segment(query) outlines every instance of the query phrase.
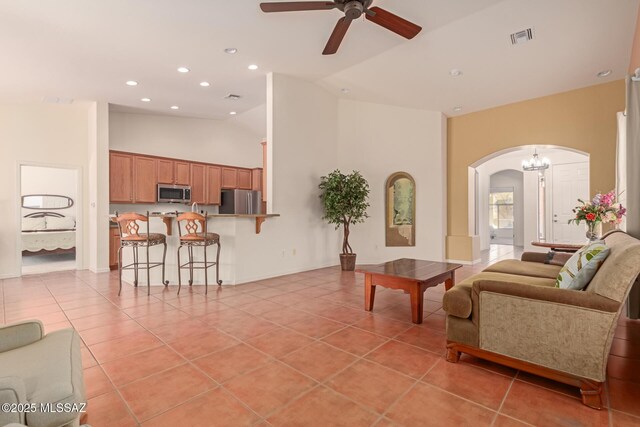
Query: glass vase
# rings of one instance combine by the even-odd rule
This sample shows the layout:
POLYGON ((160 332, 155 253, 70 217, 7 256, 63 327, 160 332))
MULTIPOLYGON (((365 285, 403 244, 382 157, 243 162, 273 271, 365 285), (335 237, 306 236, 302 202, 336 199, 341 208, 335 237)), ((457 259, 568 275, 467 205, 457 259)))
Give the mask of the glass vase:
POLYGON ((586 236, 588 240, 588 242, 592 242, 600 239, 601 229, 600 225, 602 224, 598 222, 587 222, 586 227, 586 236))

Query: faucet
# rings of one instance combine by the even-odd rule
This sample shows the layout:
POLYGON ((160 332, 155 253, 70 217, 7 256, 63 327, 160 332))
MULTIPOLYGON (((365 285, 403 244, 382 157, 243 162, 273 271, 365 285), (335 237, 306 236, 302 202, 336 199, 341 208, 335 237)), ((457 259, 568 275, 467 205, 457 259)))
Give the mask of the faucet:
POLYGON ((192 212, 196 212, 197 213, 199 211, 197 202, 193 202, 191 206, 191 210, 192 212))

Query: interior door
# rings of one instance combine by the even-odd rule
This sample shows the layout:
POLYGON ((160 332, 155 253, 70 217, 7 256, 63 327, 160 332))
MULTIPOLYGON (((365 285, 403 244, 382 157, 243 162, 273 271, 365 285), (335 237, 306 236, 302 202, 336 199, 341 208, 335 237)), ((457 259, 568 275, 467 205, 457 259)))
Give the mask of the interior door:
POLYGON ((564 164, 554 165, 552 171, 552 222, 552 241, 559 243, 582 243, 585 239, 585 230, 584 226, 578 226, 573 223, 568 224, 569 220, 574 218, 575 214, 571 211, 579 204, 578 199, 586 200, 589 199, 589 162, 582 162, 580 163, 564 164))

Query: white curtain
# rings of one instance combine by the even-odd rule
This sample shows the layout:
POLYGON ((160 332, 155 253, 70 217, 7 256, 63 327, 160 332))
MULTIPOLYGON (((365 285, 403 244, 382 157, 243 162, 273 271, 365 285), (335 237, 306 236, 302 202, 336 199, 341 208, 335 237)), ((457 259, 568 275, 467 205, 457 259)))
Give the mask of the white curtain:
MULTIPOLYGON (((618 131, 617 138, 616 176, 616 191, 619 196, 619 201, 625 206, 627 206, 627 196, 626 192, 627 188, 627 145, 626 147, 627 138, 626 131, 627 133, 626 117, 624 112, 617 112, 617 127, 618 131)), ((623 219, 623 221, 620 225, 621 230, 626 231, 626 219, 623 219)))
MULTIPOLYGON (((631 235, 640 239, 640 170, 638 166, 640 163, 640 82, 627 77, 626 82, 627 95, 626 98, 626 174, 627 172, 625 197, 626 203, 628 209, 626 221, 626 231, 631 235)), ((627 309, 627 314, 630 319, 640 319, 640 280, 637 280, 628 298, 627 309)))

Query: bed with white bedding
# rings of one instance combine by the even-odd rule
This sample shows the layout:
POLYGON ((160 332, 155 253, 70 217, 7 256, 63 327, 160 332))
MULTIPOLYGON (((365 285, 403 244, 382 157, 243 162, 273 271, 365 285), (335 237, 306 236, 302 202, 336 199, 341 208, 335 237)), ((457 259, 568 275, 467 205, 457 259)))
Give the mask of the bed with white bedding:
POLYGON ((71 253, 75 252, 76 239, 75 218, 52 212, 37 212, 24 216, 22 222, 22 251, 23 255, 49 254, 53 253, 71 253))

